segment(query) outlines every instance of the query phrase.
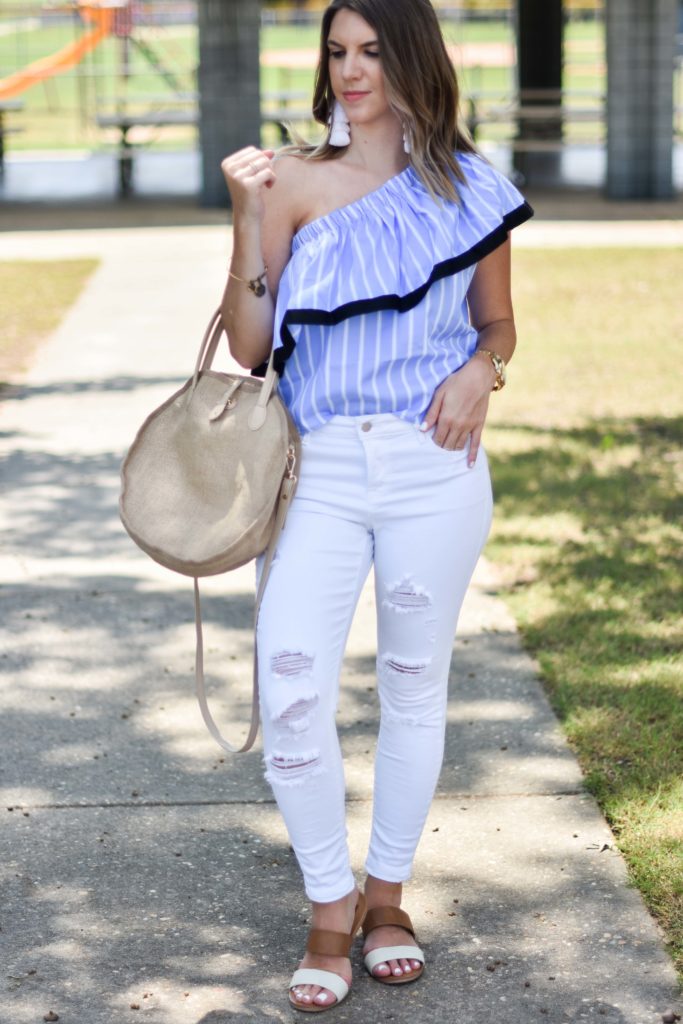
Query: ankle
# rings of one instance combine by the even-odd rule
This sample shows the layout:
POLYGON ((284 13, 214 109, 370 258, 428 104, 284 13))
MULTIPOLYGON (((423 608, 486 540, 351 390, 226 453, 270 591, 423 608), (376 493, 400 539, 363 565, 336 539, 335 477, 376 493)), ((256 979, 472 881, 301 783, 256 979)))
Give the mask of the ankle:
POLYGON ((338 926, 337 931, 347 924, 348 917, 348 927, 350 927, 359 894, 356 887, 345 896, 338 900, 324 903, 311 901, 311 923, 315 927, 334 929, 334 925, 338 926))
POLYGON ((391 906, 400 907, 402 898, 402 883, 388 882, 370 875, 368 875, 365 886, 365 894, 368 901, 368 907, 371 909, 376 906, 391 906))

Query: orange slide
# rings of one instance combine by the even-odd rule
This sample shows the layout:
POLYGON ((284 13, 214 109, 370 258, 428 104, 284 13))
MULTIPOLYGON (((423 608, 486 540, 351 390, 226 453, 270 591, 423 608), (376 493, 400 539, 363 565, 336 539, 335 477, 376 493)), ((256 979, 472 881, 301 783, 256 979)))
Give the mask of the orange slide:
POLYGON ((24 68, 0 80, 0 100, 10 98, 17 95, 38 82, 73 67, 82 60, 86 53, 95 48, 112 30, 115 11, 111 8, 102 8, 91 5, 81 5, 79 12, 84 20, 94 23, 96 27, 80 39, 49 56, 35 61, 24 68))

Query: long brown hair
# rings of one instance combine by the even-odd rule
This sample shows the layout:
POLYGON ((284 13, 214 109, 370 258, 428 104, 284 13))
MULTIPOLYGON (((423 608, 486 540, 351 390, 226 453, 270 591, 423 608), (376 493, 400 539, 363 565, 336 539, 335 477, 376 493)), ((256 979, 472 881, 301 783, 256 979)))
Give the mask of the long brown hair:
MULTIPOLYGON (((312 110, 315 120, 326 126, 335 98, 331 86, 327 42, 333 18, 340 9, 348 9, 360 15, 377 33, 388 102, 407 131, 411 145, 410 162, 432 195, 458 201, 457 191, 449 172, 462 182, 464 177, 457 158, 457 152, 477 152, 459 117, 459 89, 456 72, 448 55, 435 10, 429 0, 333 0, 324 11, 321 28, 319 61, 316 71, 312 110)), ((281 152, 299 154, 315 160, 333 159, 343 155, 344 149, 329 145, 329 134, 316 146, 289 128, 295 144, 283 148, 281 152)))

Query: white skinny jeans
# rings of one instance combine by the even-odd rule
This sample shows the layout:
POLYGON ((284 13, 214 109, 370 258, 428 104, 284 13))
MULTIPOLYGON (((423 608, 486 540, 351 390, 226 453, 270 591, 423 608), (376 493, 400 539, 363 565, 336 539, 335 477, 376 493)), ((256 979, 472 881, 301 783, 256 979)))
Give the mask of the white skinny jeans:
MULTIPOLYGON (((266 772, 300 866, 308 898, 321 903, 340 899, 354 888, 347 843, 344 771, 335 722, 341 665, 354 610, 373 561, 375 572, 378 637, 377 674, 381 719, 375 760, 372 832, 365 867, 375 877, 392 882, 406 882, 440 773, 444 746, 448 678, 455 627, 465 593, 491 524, 492 495, 486 454, 481 447, 474 468, 467 468, 467 451, 446 451, 435 444, 431 435, 389 413, 362 417, 335 417, 324 426, 304 436, 297 493, 288 514, 262 603, 257 630, 261 714, 266 772)), ((263 563, 257 560, 257 579, 263 563)))

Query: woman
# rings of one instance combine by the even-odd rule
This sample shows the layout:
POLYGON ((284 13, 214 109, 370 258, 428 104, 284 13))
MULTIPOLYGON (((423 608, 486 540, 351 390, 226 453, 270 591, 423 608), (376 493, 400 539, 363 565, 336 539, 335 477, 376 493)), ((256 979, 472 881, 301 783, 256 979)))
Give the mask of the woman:
POLYGON ((266 774, 286 823, 312 905, 312 927, 306 953, 290 984, 289 1002, 301 1011, 320 1011, 341 1003, 352 980, 348 949, 362 922, 366 969, 381 983, 402 983, 419 978, 425 963, 400 900, 439 775, 443 755, 449 663, 459 609, 490 526, 492 492, 481 437, 491 392, 500 388, 516 342, 510 288, 508 231, 533 214, 513 185, 480 158, 457 124, 458 88, 434 11, 428 0, 334 0, 324 13, 313 112, 329 129, 321 146, 288 146, 278 154, 250 146, 226 158, 222 165, 234 209, 234 250, 222 308, 233 357, 259 375, 274 343, 281 394, 303 436, 299 482, 261 608, 257 634, 266 774), (356 888, 346 844, 343 767, 334 720, 344 646, 360 590, 374 563, 378 620, 378 685, 381 713, 375 768, 373 819, 364 896, 356 888))

